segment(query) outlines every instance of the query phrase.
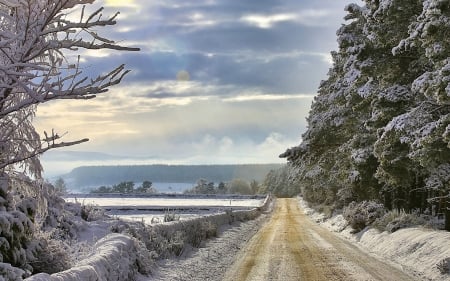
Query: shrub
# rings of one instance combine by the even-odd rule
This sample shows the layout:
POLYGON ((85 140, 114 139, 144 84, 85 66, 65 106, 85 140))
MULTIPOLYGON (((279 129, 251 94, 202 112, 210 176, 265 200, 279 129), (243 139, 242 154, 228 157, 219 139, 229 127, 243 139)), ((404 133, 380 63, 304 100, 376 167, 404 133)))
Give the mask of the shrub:
POLYGON ((323 214, 325 217, 326 218, 331 218, 333 214, 333 210, 334 211, 332 206, 323 204, 319 204, 318 205, 314 205, 310 206, 316 211, 323 214))
POLYGON ((402 228, 420 225, 424 225, 427 221, 422 217, 417 214, 413 213, 409 214, 402 210, 393 210, 386 213, 381 217, 376 220, 373 224, 374 227, 381 231, 387 231, 392 233, 402 228))
POLYGON ((161 222, 159 218, 157 217, 152 217, 151 222, 151 224, 157 224, 161 222))
POLYGON ((164 222, 169 222, 176 221, 180 220, 180 216, 175 213, 175 211, 173 211, 167 210, 164 215, 164 222))
POLYGON ((450 272, 450 258, 446 258, 442 260, 436 265, 441 274, 449 274, 450 272))
POLYGON ((191 244, 193 247, 197 247, 198 248, 200 246, 201 242, 211 237, 213 237, 217 236, 217 230, 218 228, 216 224, 214 224, 209 221, 195 221, 187 227, 186 231, 187 237, 187 243, 191 244))
POLYGON ((26 276, 26 272, 23 270, 19 268, 11 266, 12 265, 8 263, 4 263, 0 262, 0 280, 22 280, 26 276))
POLYGON ((344 208, 343 213, 344 217, 355 231, 358 232, 362 230, 367 226, 373 223, 376 219, 381 217, 385 214, 385 210, 383 205, 373 201, 363 201, 359 203, 355 202, 350 203, 347 207, 344 208))
POLYGON ((152 252, 148 251, 144 243, 141 241, 133 237, 134 242, 136 250, 137 260, 136 258, 138 272, 146 275, 150 274, 152 270, 155 266, 155 261, 156 257, 154 256, 154 252, 152 252))
POLYGON ((59 272, 70 268, 71 264, 69 254, 71 249, 61 240, 52 238, 52 233, 48 232, 37 232, 35 236, 39 242, 39 247, 37 247, 36 255, 38 258, 30 262, 30 264, 33 268, 33 273, 42 273, 40 272, 51 274, 59 272))
POLYGON ((170 238, 169 236, 168 245, 168 251, 172 253, 176 256, 180 256, 183 252, 185 247, 185 233, 182 231, 176 231, 170 238))
POLYGON ((81 206, 81 212, 80 214, 82 219, 86 221, 95 221, 105 217, 105 211, 100 206, 96 206, 92 204, 89 204, 85 205, 84 202, 81 206))

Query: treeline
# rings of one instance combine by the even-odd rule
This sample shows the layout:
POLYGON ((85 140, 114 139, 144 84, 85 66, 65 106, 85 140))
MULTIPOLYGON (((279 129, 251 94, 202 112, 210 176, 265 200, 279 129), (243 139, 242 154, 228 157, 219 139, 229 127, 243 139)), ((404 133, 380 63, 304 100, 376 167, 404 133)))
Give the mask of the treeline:
POLYGON ((135 188, 135 183, 131 181, 125 181, 127 182, 122 182, 118 184, 110 186, 104 186, 104 185, 97 188, 92 189, 89 193, 142 193, 153 194, 158 193, 158 190, 152 186, 152 182, 148 181, 144 181, 140 186, 136 187, 135 188))
POLYGON ((284 165, 278 169, 270 171, 266 176, 262 184, 260 185, 259 192, 263 194, 267 194, 270 193, 278 197, 292 197, 300 193, 300 188, 297 181, 293 180, 292 176, 295 172, 295 170, 292 166, 288 165, 284 165))
POLYGON ((201 179, 197 181, 195 186, 189 189, 184 192, 186 194, 233 194, 250 195, 257 194, 261 193, 261 186, 255 179, 250 182, 242 179, 234 179, 229 182, 220 182, 216 186, 214 182, 211 182, 205 179, 201 179))
POLYGON ((196 183, 198 179, 202 178, 212 182, 227 182, 237 178, 249 181, 253 180, 262 181, 266 175, 270 170, 279 168, 282 164, 248 164, 246 165, 147 165, 125 166, 84 166, 76 168, 69 173, 63 176, 71 188, 79 188, 87 186, 110 185, 120 182, 131 181, 138 182, 142 182, 150 178, 154 182, 191 183, 196 183))
POLYGON ((322 82, 307 119, 308 129, 302 136, 302 142, 299 146, 289 149, 280 156, 287 158, 294 171, 291 176, 307 201, 339 208, 354 202, 371 200, 381 203, 389 210, 402 210, 435 216, 445 215, 445 228, 450 231, 450 24, 450 1, 412 1, 398 0, 372 1, 366 0, 363 7, 353 4, 347 6, 347 23, 337 31, 339 50, 332 53, 334 63, 328 74, 328 79, 322 82))

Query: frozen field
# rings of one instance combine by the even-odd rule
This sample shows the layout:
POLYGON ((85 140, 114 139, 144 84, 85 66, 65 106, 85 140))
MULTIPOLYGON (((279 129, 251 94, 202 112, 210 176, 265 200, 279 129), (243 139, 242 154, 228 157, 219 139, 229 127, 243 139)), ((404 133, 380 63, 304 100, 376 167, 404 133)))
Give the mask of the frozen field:
POLYGON ((249 209, 261 206, 264 203, 265 197, 259 196, 188 196, 181 195, 177 196, 141 196, 119 195, 80 195, 66 196, 65 200, 69 202, 79 202, 86 205, 94 205, 99 206, 107 210, 107 214, 116 217, 128 220, 141 221, 148 223, 158 223, 163 222, 165 213, 169 212, 174 214, 181 220, 202 216, 220 213, 230 209, 235 210, 249 209))
POLYGON ((134 207, 146 207, 150 208, 155 207, 155 208, 162 207, 166 209, 169 208, 200 208, 217 207, 248 208, 257 207, 263 204, 264 198, 260 197, 253 199, 242 197, 231 197, 229 198, 225 197, 209 198, 205 197, 201 198, 187 197, 177 197, 173 198, 169 197, 147 197, 113 196, 109 197, 99 196, 92 196, 82 195, 80 196, 70 196, 65 198, 66 201, 71 202, 77 201, 84 204, 91 204, 109 208, 134 207))

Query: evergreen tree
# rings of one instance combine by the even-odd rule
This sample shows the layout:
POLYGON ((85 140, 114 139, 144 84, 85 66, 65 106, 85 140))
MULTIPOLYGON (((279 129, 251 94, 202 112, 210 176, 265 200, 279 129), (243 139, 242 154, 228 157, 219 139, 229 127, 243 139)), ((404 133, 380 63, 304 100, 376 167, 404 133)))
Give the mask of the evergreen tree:
POLYGON ((322 82, 308 117, 308 129, 302 136, 302 143, 282 154, 297 170, 296 178, 306 199, 318 203, 333 204, 336 208, 354 201, 373 199, 382 201, 387 208, 416 209, 425 212, 433 203, 439 212, 446 212, 446 227, 450 228, 450 166, 450 43, 450 5, 449 1, 433 0, 366 0, 364 7, 353 4, 346 6, 348 22, 337 31, 339 50, 332 53, 334 63, 328 74, 328 79, 322 82))

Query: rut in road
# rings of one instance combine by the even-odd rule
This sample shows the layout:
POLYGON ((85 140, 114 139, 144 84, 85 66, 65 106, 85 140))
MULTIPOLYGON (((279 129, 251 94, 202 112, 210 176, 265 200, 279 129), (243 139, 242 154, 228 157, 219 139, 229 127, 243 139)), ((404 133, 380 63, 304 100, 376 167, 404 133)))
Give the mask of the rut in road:
POLYGON ((348 242, 341 239, 330 232, 314 223, 302 212, 296 199, 277 199, 276 207, 271 218, 249 242, 247 246, 242 250, 232 267, 227 271, 224 280, 228 281, 261 280, 305 280, 309 281, 332 280, 369 280, 398 281, 415 280, 411 277, 406 275, 402 271, 372 257, 348 242))

